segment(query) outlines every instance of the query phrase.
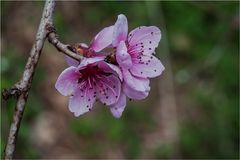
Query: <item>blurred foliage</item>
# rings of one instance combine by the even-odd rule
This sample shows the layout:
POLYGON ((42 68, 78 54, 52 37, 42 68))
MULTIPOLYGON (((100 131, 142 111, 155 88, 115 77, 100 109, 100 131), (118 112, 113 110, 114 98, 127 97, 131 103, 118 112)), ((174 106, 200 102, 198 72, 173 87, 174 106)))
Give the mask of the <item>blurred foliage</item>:
MULTIPOLYGON (((178 105, 179 122, 178 131, 179 143, 177 152, 174 146, 166 144, 159 145, 153 152, 153 158, 222 158, 227 159, 232 158, 239 159, 239 2, 148 2, 110 2, 79 2, 79 10, 72 10, 74 22, 69 20, 64 13, 61 6, 70 2, 58 2, 54 22, 60 36, 64 39, 70 39, 76 35, 80 37, 85 36, 85 30, 91 37, 106 24, 113 24, 118 14, 123 13, 128 17, 130 30, 140 25, 157 25, 161 28, 163 41, 168 40, 169 55, 173 68, 173 73, 176 98, 180 97, 179 93, 186 96, 184 101, 192 101, 190 106, 178 105), (76 34, 75 26, 81 27, 84 31, 76 34), (149 15, 159 16, 164 18, 154 19, 149 15)), ((151 101, 130 102, 121 119, 113 119, 107 109, 99 111, 94 117, 86 117, 74 118, 69 120, 69 130, 83 140, 79 150, 86 158, 103 158, 106 147, 123 149, 124 158, 141 158, 143 150, 143 134, 153 130, 157 127, 152 115, 150 106, 157 101, 158 97, 151 101)), ((42 67, 38 66, 29 97, 20 130, 16 153, 19 157, 34 158, 39 158, 43 156, 37 149, 33 147, 30 138, 32 121, 43 112, 45 103, 42 99, 42 95, 38 91, 39 84, 46 78, 45 71, 42 67)), ((11 87, 21 76, 26 59, 15 46, 8 45, 5 41, 6 45, 1 54, 1 89, 11 87)), ((1 154, 3 152, 11 119, 14 109, 15 101, 12 99, 7 102, 2 101, 1 127, 2 131, 1 142, 1 154)), ((14 4, 7 2, 1 2, 3 23, 14 4)), ((163 61, 167 53, 158 48, 158 55, 163 61)), ((7 29, 7 23, 1 25, 3 34, 7 29)), ((42 3, 36 1, 36 8, 42 9, 42 3)), ((29 15, 29 21, 34 20, 33 16, 29 15)), ((86 37, 88 41, 92 38, 86 37)))

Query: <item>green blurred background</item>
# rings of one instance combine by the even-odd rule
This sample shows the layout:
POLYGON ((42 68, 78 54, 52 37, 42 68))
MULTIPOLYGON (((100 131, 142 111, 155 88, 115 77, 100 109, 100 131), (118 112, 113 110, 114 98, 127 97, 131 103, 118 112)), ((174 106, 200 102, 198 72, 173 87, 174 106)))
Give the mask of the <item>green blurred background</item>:
MULTIPOLYGON (((63 55, 46 41, 35 75, 20 130, 17 144, 15 158, 143 158, 226 158, 239 158, 239 2, 144 2, 62 2, 58 1, 54 15, 55 25, 60 38, 63 42, 71 44, 79 42, 89 43, 96 33, 106 26, 114 24, 118 14, 122 13, 127 16, 129 23, 129 30, 142 25, 156 25, 162 30, 162 39, 156 53, 166 68, 163 74, 159 77, 151 80, 151 93, 144 101, 129 101, 121 119, 114 119, 107 107, 97 103, 92 112, 76 118, 67 109, 68 98, 60 95, 56 90, 54 86, 56 79, 63 69, 67 66, 63 55)), ((29 52, 33 43, 42 12, 44 2, 1 2, 1 89, 10 87, 21 77, 29 52)), ((15 105, 15 100, 11 98, 8 102, 1 100, 1 153, 3 153, 15 105)))

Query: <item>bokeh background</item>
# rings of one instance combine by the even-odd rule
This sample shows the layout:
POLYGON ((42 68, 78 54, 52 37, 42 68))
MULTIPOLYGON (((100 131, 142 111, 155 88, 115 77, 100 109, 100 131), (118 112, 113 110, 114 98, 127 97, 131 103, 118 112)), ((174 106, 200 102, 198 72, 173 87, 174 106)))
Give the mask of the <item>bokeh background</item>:
MULTIPOLYGON (((17 144, 15 158, 149 158, 235 158, 239 158, 239 2, 150 2, 146 1, 136 2, 65 2, 57 1, 54 17, 55 25, 60 38, 63 42, 71 44, 82 42, 89 43, 94 36, 104 27, 114 24, 118 14, 122 13, 127 16, 129 23, 129 30, 142 25, 156 25, 162 30, 162 39, 157 50, 157 55, 164 65, 166 69, 160 77, 151 80, 151 93, 145 100, 137 101, 129 101, 121 119, 114 119, 107 107, 99 103, 95 105, 93 111, 77 118, 68 111, 68 98, 60 95, 56 90, 54 86, 57 77, 67 65, 63 55, 46 41, 35 75, 20 130, 17 144)), ((42 12, 44 2, 1 2, 1 89, 10 87, 21 77, 29 52, 33 43, 42 12)), ((8 102, 1 100, 1 153, 3 153, 15 105, 15 100, 11 98, 8 102)))

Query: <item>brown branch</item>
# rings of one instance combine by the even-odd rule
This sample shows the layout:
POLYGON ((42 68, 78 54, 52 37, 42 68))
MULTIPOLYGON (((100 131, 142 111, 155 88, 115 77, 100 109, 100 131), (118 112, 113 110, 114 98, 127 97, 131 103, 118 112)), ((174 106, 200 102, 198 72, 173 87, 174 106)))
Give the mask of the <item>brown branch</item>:
POLYGON ((27 61, 21 80, 12 87, 11 89, 3 91, 3 98, 7 99, 11 96, 16 95, 17 97, 17 101, 15 111, 13 116, 13 120, 10 127, 8 139, 7 144, 5 150, 5 159, 12 159, 15 148, 16 140, 17 140, 17 136, 25 106, 28 96, 28 92, 31 86, 34 73, 44 44, 47 34, 46 26, 53 23, 52 17, 53 15, 55 5, 55 1, 53 0, 46 0, 45 5, 42 16, 40 24, 36 35, 36 39, 34 44, 30 52, 30 55, 27 61))
POLYGON ((78 61, 80 61, 82 58, 82 56, 78 54, 74 53, 76 52, 71 51, 72 47, 69 45, 64 44, 59 41, 54 27, 50 25, 47 26, 48 34, 48 41, 55 46, 57 50, 70 57, 78 61))
POLYGON ((50 43, 54 45, 57 49, 59 51, 71 57, 76 60, 80 61, 82 58, 82 56, 73 52, 71 46, 62 43, 58 40, 57 35, 53 26, 53 14, 55 6, 55 0, 46 0, 40 24, 36 35, 36 39, 34 44, 30 52, 30 55, 26 64, 22 77, 19 82, 18 82, 9 89, 4 89, 2 92, 2 97, 6 100, 13 96, 18 99, 17 100, 15 111, 13 116, 13 120, 10 127, 8 139, 5 150, 5 159, 13 159, 13 155, 15 148, 18 132, 23 114, 28 96, 29 89, 31 88, 33 76, 35 72, 36 67, 45 41, 47 37, 50 43))
POLYGON ((21 93, 21 90, 14 86, 15 87, 13 87, 9 89, 3 89, 2 94, 3 99, 6 100, 13 96, 15 96, 16 99, 21 93))

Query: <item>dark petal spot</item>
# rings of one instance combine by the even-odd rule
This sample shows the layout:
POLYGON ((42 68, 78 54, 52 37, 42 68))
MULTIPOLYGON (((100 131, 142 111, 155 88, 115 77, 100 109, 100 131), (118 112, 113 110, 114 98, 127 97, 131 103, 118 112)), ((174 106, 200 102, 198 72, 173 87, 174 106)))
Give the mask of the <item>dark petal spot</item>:
POLYGON ((117 98, 118 98, 118 96, 114 96, 117 98))
POLYGON ((141 42, 141 45, 143 45, 143 42, 141 42))
POLYGON ((143 72, 140 73, 143 74, 143 72))
POLYGON ((150 58, 153 59, 152 55, 150 58))
POLYGON ((91 99, 88 99, 89 102, 91 99))
POLYGON ((132 101, 131 97, 129 100, 132 101))
POLYGON ((153 32, 151 32, 151 35, 153 35, 153 32))
POLYGON ((117 107, 113 108, 116 110, 117 110, 117 107))
POLYGON ((96 95, 93 96, 96 97, 96 95))
POLYGON ((85 97, 83 95, 80 97, 85 97))
POLYGON ((135 45, 138 46, 138 44, 135 45))
POLYGON ((145 64, 148 65, 148 63, 145 64))
POLYGON ((150 62, 150 60, 147 61, 150 62))
POLYGON ((96 92, 93 93, 96 94, 96 92))
POLYGON ((106 99, 110 98, 108 97, 110 96, 106 96, 106 99))
POLYGON ((103 103, 103 105, 106 105, 106 103, 103 103))
POLYGON ((88 108, 89 106, 90 105, 85 106, 88 108))
POLYGON ((148 49, 151 50, 151 48, 148 49))
POLYGON ((89 112, 90 111, 93 109, 89 108, 89 112))
POLYGON ((156 72, 158 70, 155 69, 154 71, 156 72))
POLYGON ((149 41, 150 44, 153 42, 149 41))
POLYGON ((115 84, 113 87, 114 88, 116 88, 115 84))

